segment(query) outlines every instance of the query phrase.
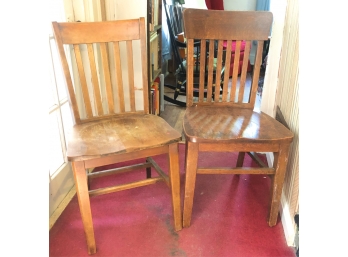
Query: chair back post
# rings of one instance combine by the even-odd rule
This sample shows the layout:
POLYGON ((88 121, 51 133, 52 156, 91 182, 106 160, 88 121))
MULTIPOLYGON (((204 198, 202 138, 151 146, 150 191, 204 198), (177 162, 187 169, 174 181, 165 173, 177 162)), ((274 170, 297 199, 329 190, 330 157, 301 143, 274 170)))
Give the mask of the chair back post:
POLYGON ((145 18, 102 22, 52 22, 54 34, 65 77, 69 100, 73 115, 74 122, 78 124, 107 117, 129 113, 149 113, 149 103, 146 47, 145 18), (67 55, 64 46, 69 46, 70 51, 67 55))
POLYGON ((257 11, 228 11, 214 10, 188 9, 183 10, 184 31, 187 42, 187 106, 213 104, 231 105, 232 106, 253 109, 256 97, 262 59, 263 42, 267 40, 270 32, 273 16, 271 12, 257 11), (194 79, 193 75, 195 62, 194 57, 194 40, 201 40, 201 46, 206 42, 212 47, 207 48, 207 56, 201 55, 199 60, 200 66, 200 78, 204 76, 205 67, 207 67, 208 73, 208 83, 204 86, 201 79, 199 85, 199 92, 207 92, 207 98, 200 97, 196 100, 193 93, 194 89, 194 79), (252 76, 252 83, 250 87, 249 96, 247 101, 243 101, 244 90, 246 89, 247 65, 250 55, 250 50, 253 40, 257 42, 255 58, 252 76), (242 42, 245 42, 245 48, 242 69, 240 78, 238 78, 238 66, 241 59, 240 55, 242 42), (224 65, 229 63, 233 60, 233 74, 229 74, 229 69, 224 69, 224 65), (213 77, 213 69, 216 69, 216 74, 220 74, 220 70, 224 70, 224 77, 220 80, 220 76, 213 77), (219 91, 220 83, 222 84, 222 96, 215 93, 219 91), (228 86, 230 76, 232 80, 230 88, 228 86), (216 45, 218 45, 217 50, 211 46, 216 45), (232 59, 232 48, 234 52, 232 59))

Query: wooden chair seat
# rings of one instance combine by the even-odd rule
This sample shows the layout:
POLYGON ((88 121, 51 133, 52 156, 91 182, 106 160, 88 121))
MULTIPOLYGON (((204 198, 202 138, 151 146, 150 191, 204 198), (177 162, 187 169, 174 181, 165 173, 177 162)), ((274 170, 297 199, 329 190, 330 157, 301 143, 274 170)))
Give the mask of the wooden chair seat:
POLYGON ((103 120, 84 123, 74 126, 68 144, 67 156, 69 161, 86 160, 94 158, 118 154, 128 153, 138 151, 144 149, 157 147, 168 144, 181 141, 181 134, 164 121, 161 117, 149 114, 144 115, 140 114, 123 116, 111 118, 103 120))
POLYGON ((275 143, 282 141, 286 141, 291 142, 293 135, 287 128, 275 119, 264 113, 259 113, 250 109, 236 108, 228 106, 222 106, 213 108, 206 106, 194 106, 190 107, 187 107, 183 121, 183 129, 187 140, 193 142, 201 143, 206 142, 206 143, 211 142, 220 143, 222 140, 224 143, 235 142, 242 142, 246 143, 251 142, 267 142, 271 141, 275 143))

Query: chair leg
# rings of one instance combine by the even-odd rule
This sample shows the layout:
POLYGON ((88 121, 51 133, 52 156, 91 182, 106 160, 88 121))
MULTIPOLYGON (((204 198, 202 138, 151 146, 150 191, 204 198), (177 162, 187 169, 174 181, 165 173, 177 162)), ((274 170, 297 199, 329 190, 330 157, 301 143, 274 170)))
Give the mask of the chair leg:
MULTIPOLYGON (((91 178, 87 176, 87 182, 88 190, 92 189, 91 188, 91 183, 92 179, 91 178)), ((93 172, 94 168, 90 168, 92 169, 87 169, 87 174, 91 174, 93 172)))
POLYGON ((146 168, 146 178, 151 178, 151 168, 149 167, 150 168, 146 168))
POLYGON ((197 170, 198 154, 198 145, 199 144, 186 141, 186 152, 185 169, 186 173, 185 186, 184 205, 183 216, 183 227, 188 227, 190 226, 192 211, 193 202, 195 185, 196 179, 197 170))
POLYGON ((90 204, 90 200, 88 190, 88 180, 84 166, 84 162, 72 162, 72 166, 73 170, 76 189, 78 200, 81 215, 85 233, 87 242, 88 252, 90 254, 96 253, 96 246, 94 234, 90 204))
MULTIPOLYGON (((146 178, 151 178, 151 167, 147 167, 149 168, 146 168, 146 178)), ((149 163, 148 159, 146 159, 146 163, 149 163)))
POLYGON ((174 227, 176 231, 178 231, 182 229, 182 215, 181 208, 180 187, 180 175, 179 162, 178 143, 169 145, 169 171, 170 183, 171 191, 172 205, 174 221, 174 227))
MULTIPOLYGON (((239 152, 238 155, 236 166, 237 167, 243 167, 244 160, 245 156, 245 152, 239 152)), ((237 175, 239 175, 238 173, 237 175)))
MULTIPOLYGON (((243 167, 244 158, 245 156, 245 152, 239 152, 237 161, 236 166, 237 167, 243 167)), ((239 178, 240 174, 235 174, 236 177, 239 178)))
POLYGON ((280 145, 280 147, 279 152, 275 153, 274 154, 274 161, 273 166, 275 170, 275 174, 272 181, 271 196, 271 203, 268 223, 270 227, 277 225, 277 221, 280 205, 282 190, 285 176, 287 163, 288 161, 289 148, 290 144, 283 144, 285 145, 280 145))
POLYGON ((243 167, 244 158, 245 156, 245 152, 239 152, 237 162, 236 167, 243 167))

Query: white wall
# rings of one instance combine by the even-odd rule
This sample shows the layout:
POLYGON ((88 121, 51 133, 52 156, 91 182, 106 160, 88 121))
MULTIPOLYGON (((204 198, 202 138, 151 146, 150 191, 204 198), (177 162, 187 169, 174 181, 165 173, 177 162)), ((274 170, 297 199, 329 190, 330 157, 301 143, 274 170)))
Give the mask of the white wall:
POLYGON ((128 0, 124 1, 116 0, 115 3, 116 17, 114 18, 118 20, 121 19, 132 19, 134 18, 145 17, 146 20, 147 6, 147 1, 145 0, 140 0, 142 1, 136 0, 128 0))
POLYGON ((224 5, 224 10, 243 11, 252 11, 256 9, 256 4, 257 0, 225 0, 223 1, 224 5))
POLYGON ((273 13, 273 21, 272 32, 269 50, 267 66, 265 75, 263 91, 261 103, 261 111, 275 118, 275 102, 276 92, 278 81, 279 64, 280 60, 281 52, 281 48, 283 40, 283 35, 285 16, 287 1, 285 0, 279 0, 275 1, 271 1, 270 11, 273 13))
POLYGON ((207 9, 207 7, 205 1, 206 0, 185 0, 185 4, 183 4, 183 7, 186 8, 190 8, 203 9, 207 9))

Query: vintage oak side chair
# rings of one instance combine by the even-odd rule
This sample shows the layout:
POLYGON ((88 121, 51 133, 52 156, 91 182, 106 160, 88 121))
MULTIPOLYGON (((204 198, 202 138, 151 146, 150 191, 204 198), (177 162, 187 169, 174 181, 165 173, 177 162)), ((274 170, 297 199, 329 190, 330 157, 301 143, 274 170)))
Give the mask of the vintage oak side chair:
MULTIPOLYGON (((275 119, 266 114, 253 111, 257 92, 263 44, 268 39, 273 17, 271 12, 251 11, 229 11, 186 9, 183 13, 184 29, 188 44, 187 89, 187 107, 183 120, 183 128, 186 139, 186 154, 185 167, 186 173, 183 218, 183 227, 190 227, 196 178, 196 174, 268 174, 272 180, 270 209, 268 223, 269 227, 276 225, 280 204, 280 200, 288 158, 289 148, 293 138, 293 133, 275 119), (213 99, 208 96, 206 99, 193 97, 193 41, 199 39, 205 41, 218 41, 217 64, 217 75, 223 63, 230 63, 232 40, 236 45, 231 87, 224 86, 222 97, 213 99), (236 167, 204 167, 198 167, 198 158, 199 152, 239 152, 236 167), (257 41, 256 55, 252 75, 251 89, 249 93, 246 86, 247 64, 250 54, 248 50, 253 41, 257 41), (273 167, 269 167, 258 158, 255 152, 274 152, 274 162, 273 167), (239 54, 242 40, 246 42, 246 44, 241 75, 238 80, 239 54), (256 168, 248 167, 243 167, 243 160, 246 152, 261 166, 256 168), (223 54, 223 41, 227 41, 226 50, 223 54), (248 94, 247 100, 243 100, 244 94, 248 94)), ((210 81, 208 90, 212 91, 212 60, 210 59, 208 65, 210 73, 210 81)), ((228 84, 229 74, 225 74, 224 85, 228 84)), ((202 53, 200 62, 203 68, 205 57, 202 53)), ((199 77, 203 82, 203 71, 199 77)), ((208 53, 212 54, 213 48, 208 53)), ((226 68, 225 73, 230 72, 226 68)))
POLYGON ((178 143, 181 139, 180 133, 175 130, 160 117, 149 113, 148 77, 147 72, 147 52, 144 17, 137 19, 101 22, 80 22, 62 23, 52 22, 53 29, 60 58, 65 76, 70 105, 75 123, 67 147, 67 158, 72 164, 78 200, 84 228, 89 254, 97 253, 89 197, 153 184, 163 180, 170 187, 174 228, 177 232, 182 229, 182 217, 180 197, 180 187, 178 143), (130 171, 144 167, 144 179, 111 187, 91 190, 88 183, 90 178, 130 171), (124 162, 130 160, 141 160, 142 163, 113 170, 86 172, 90 169, 111 164, 124 162), (150 157, 167 153, 169 162, 169 170, 167 175, 150 157), (151 178, 151 166, 159 175, 151 178), (79 76, 73 76, 74 68, 79 76))

